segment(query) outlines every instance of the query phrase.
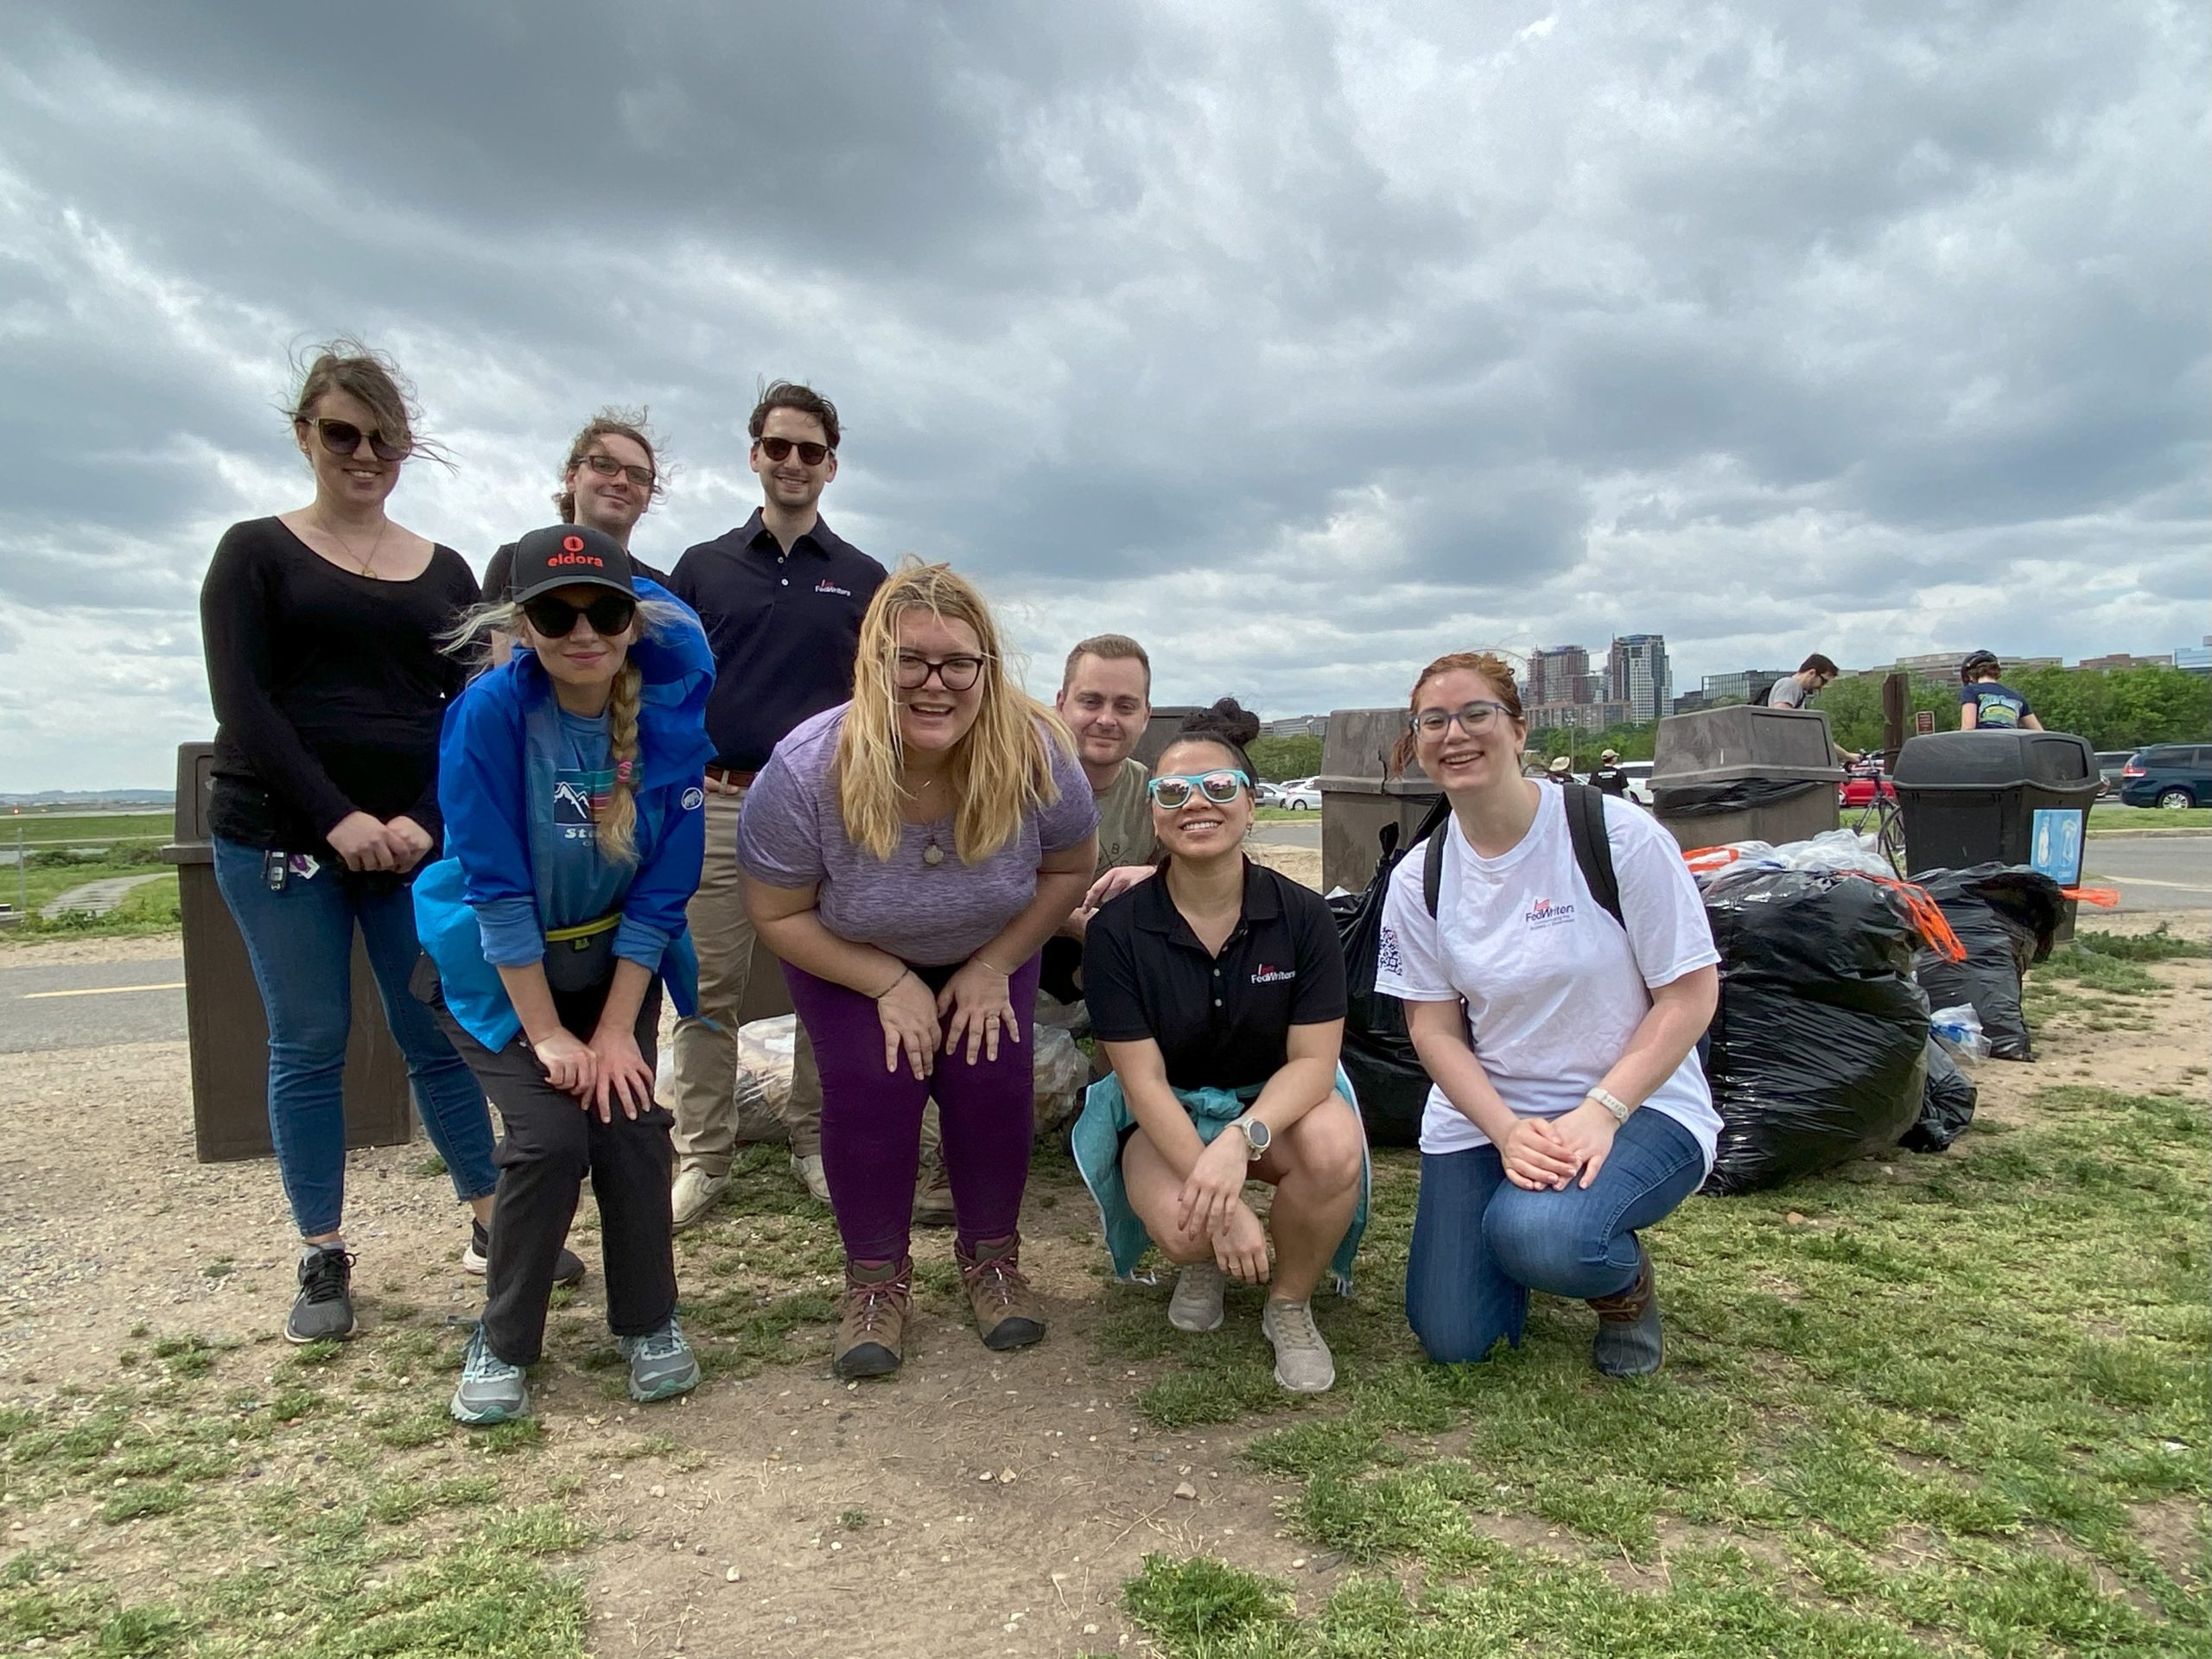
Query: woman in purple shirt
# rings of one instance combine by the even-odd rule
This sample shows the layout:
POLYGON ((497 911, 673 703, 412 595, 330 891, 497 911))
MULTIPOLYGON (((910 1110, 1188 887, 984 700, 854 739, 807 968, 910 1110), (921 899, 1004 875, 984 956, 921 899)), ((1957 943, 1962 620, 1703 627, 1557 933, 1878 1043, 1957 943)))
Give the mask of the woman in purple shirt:
POLYGON ((981 594, 944 565, 906 561, 875 594, 861 626, 853 701, 804 721, 779 743, 745 800, 738 842, 748 906, 760 937, 782 960, 795 1007, 820 1059, 823 1166, 847 1259, 847 1289, 833 1363, 845 1378, 888 1374, 900 1364, 910 1289, 909 1226, 924 1107, 932 1095, 940 1105, 945 1163, 956 1211, 956 1253, 983 1343, 996 1351, 1029 1344, 1045 1334, 1041 1309, 1020 1271, 1018 1223, 1032 1141, 1031 1025, 1042 944, 1083 897, 1094 862, 1097 813, 1065 727, 1007 676, 996 628, 981 594))

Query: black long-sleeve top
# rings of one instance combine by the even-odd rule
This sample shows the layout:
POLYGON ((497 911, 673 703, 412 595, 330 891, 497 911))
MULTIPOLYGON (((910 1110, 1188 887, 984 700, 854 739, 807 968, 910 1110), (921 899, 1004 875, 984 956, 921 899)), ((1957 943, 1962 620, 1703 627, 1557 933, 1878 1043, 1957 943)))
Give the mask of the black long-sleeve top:
POLYGON ((218 721, 210 829, 223 838, 286 851, 327 852, 327 832, 355 810, 385 821, 404 814, 442 840, 435 781, 437 746, 445 705, 464 685, 465 666, 440 650, 438 638, 479 595, 478 583, 457 552, 438 544, 423 572, 410 581, 378 580, 345 570, 318 556, 276 518, 234 524, 220 539, 201 591, 201 621, 212 696, 218 721))

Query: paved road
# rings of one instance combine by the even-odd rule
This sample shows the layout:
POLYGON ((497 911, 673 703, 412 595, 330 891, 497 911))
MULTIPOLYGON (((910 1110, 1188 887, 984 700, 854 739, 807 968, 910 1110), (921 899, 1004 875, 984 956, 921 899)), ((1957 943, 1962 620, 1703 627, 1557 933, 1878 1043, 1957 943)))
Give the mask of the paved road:
POLYGON ((0 1052, 58 1050, 142 1041, 181 1040, 187 1035, 181 957, 122 963, 10 965, 0 956, 0 1052))
MULTIPOLYGON (((2212 909, 2212 835, 2177 836, 2110 837, 2093 836, 2088 848, 2085 880, 2088 885, 2116 887, 2122 892, 2122 911, 2196 910, 2212 909)), ((1253 838, 1266 844, 1319 849, 1321 843, 1319 823, 1316 820, 1263 823, 1254 827, 1253 838)))
POLYGON ((134 887, 164 878, 166 871, 150 874, 107 878, 71 887, 41 907, 40 915, 50 920, 73 911, 101 916, 116 908, 134 887))

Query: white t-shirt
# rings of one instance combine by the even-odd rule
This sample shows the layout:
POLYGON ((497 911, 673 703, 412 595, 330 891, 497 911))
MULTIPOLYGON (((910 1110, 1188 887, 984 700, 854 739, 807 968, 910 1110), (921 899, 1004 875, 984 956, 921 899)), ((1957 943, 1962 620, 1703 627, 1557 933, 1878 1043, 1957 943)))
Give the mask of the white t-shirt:
MULTIPOLYGON (((1558 1116, 1575 1108, 1618 1059, 1651 1005, 1649 990, 1719 960, 1699 893, 1673 837, 1645 811, 1617 797, 1605 799, 1605 820, 1627 931, 1596 902, 1574 861, 1562 791, 1541 788, 1532 829, 1516 847, 1495 859, 1478 855, 1452 817, 1442 861, 1438 918, 1427 915, 1422 889, 1425 848, 1416 848, 1394 871, 1385 900, 1376 988, 1411 1001, 1464 998, 1475 1052, 1505 1105, 1519 1116, 1558 1116)), ((1682 1125, 1699 1142, 1710 1171, 1720 1123, 1694 1049, 1639 1109, 1657 1109, 1682 1125)), ((1433 1085, 1420 1135, 1423 1153, 1449 1153, 1487 1144, 1489 1138, 1433 1085)))

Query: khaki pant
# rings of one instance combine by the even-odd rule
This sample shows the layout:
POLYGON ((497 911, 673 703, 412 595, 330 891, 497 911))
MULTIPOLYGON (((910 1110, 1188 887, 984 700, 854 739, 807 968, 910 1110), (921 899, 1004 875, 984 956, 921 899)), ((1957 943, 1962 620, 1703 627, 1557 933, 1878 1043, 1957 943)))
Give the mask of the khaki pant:
MULTIPOLYGON (((740 892, 736 834, 744 791, 708 781, 705 804, 706 848, 700 885, 688 907, 688 921, 699 963, 699 1016, 677 1022, 673 1051, 675 1091, 673 1144, 681 1167, 697 1167, 712 1175, 726 1174, 738 1141, 779 1138, 768 1125, 740 1122, 736 1108, 737 1035, 756 939, 740 892)), ((794 1155, 819 1154, 821 1090, 813 1050, 801 1025, 795 1042, 792 1086, 782 1123, 794 1155)))

